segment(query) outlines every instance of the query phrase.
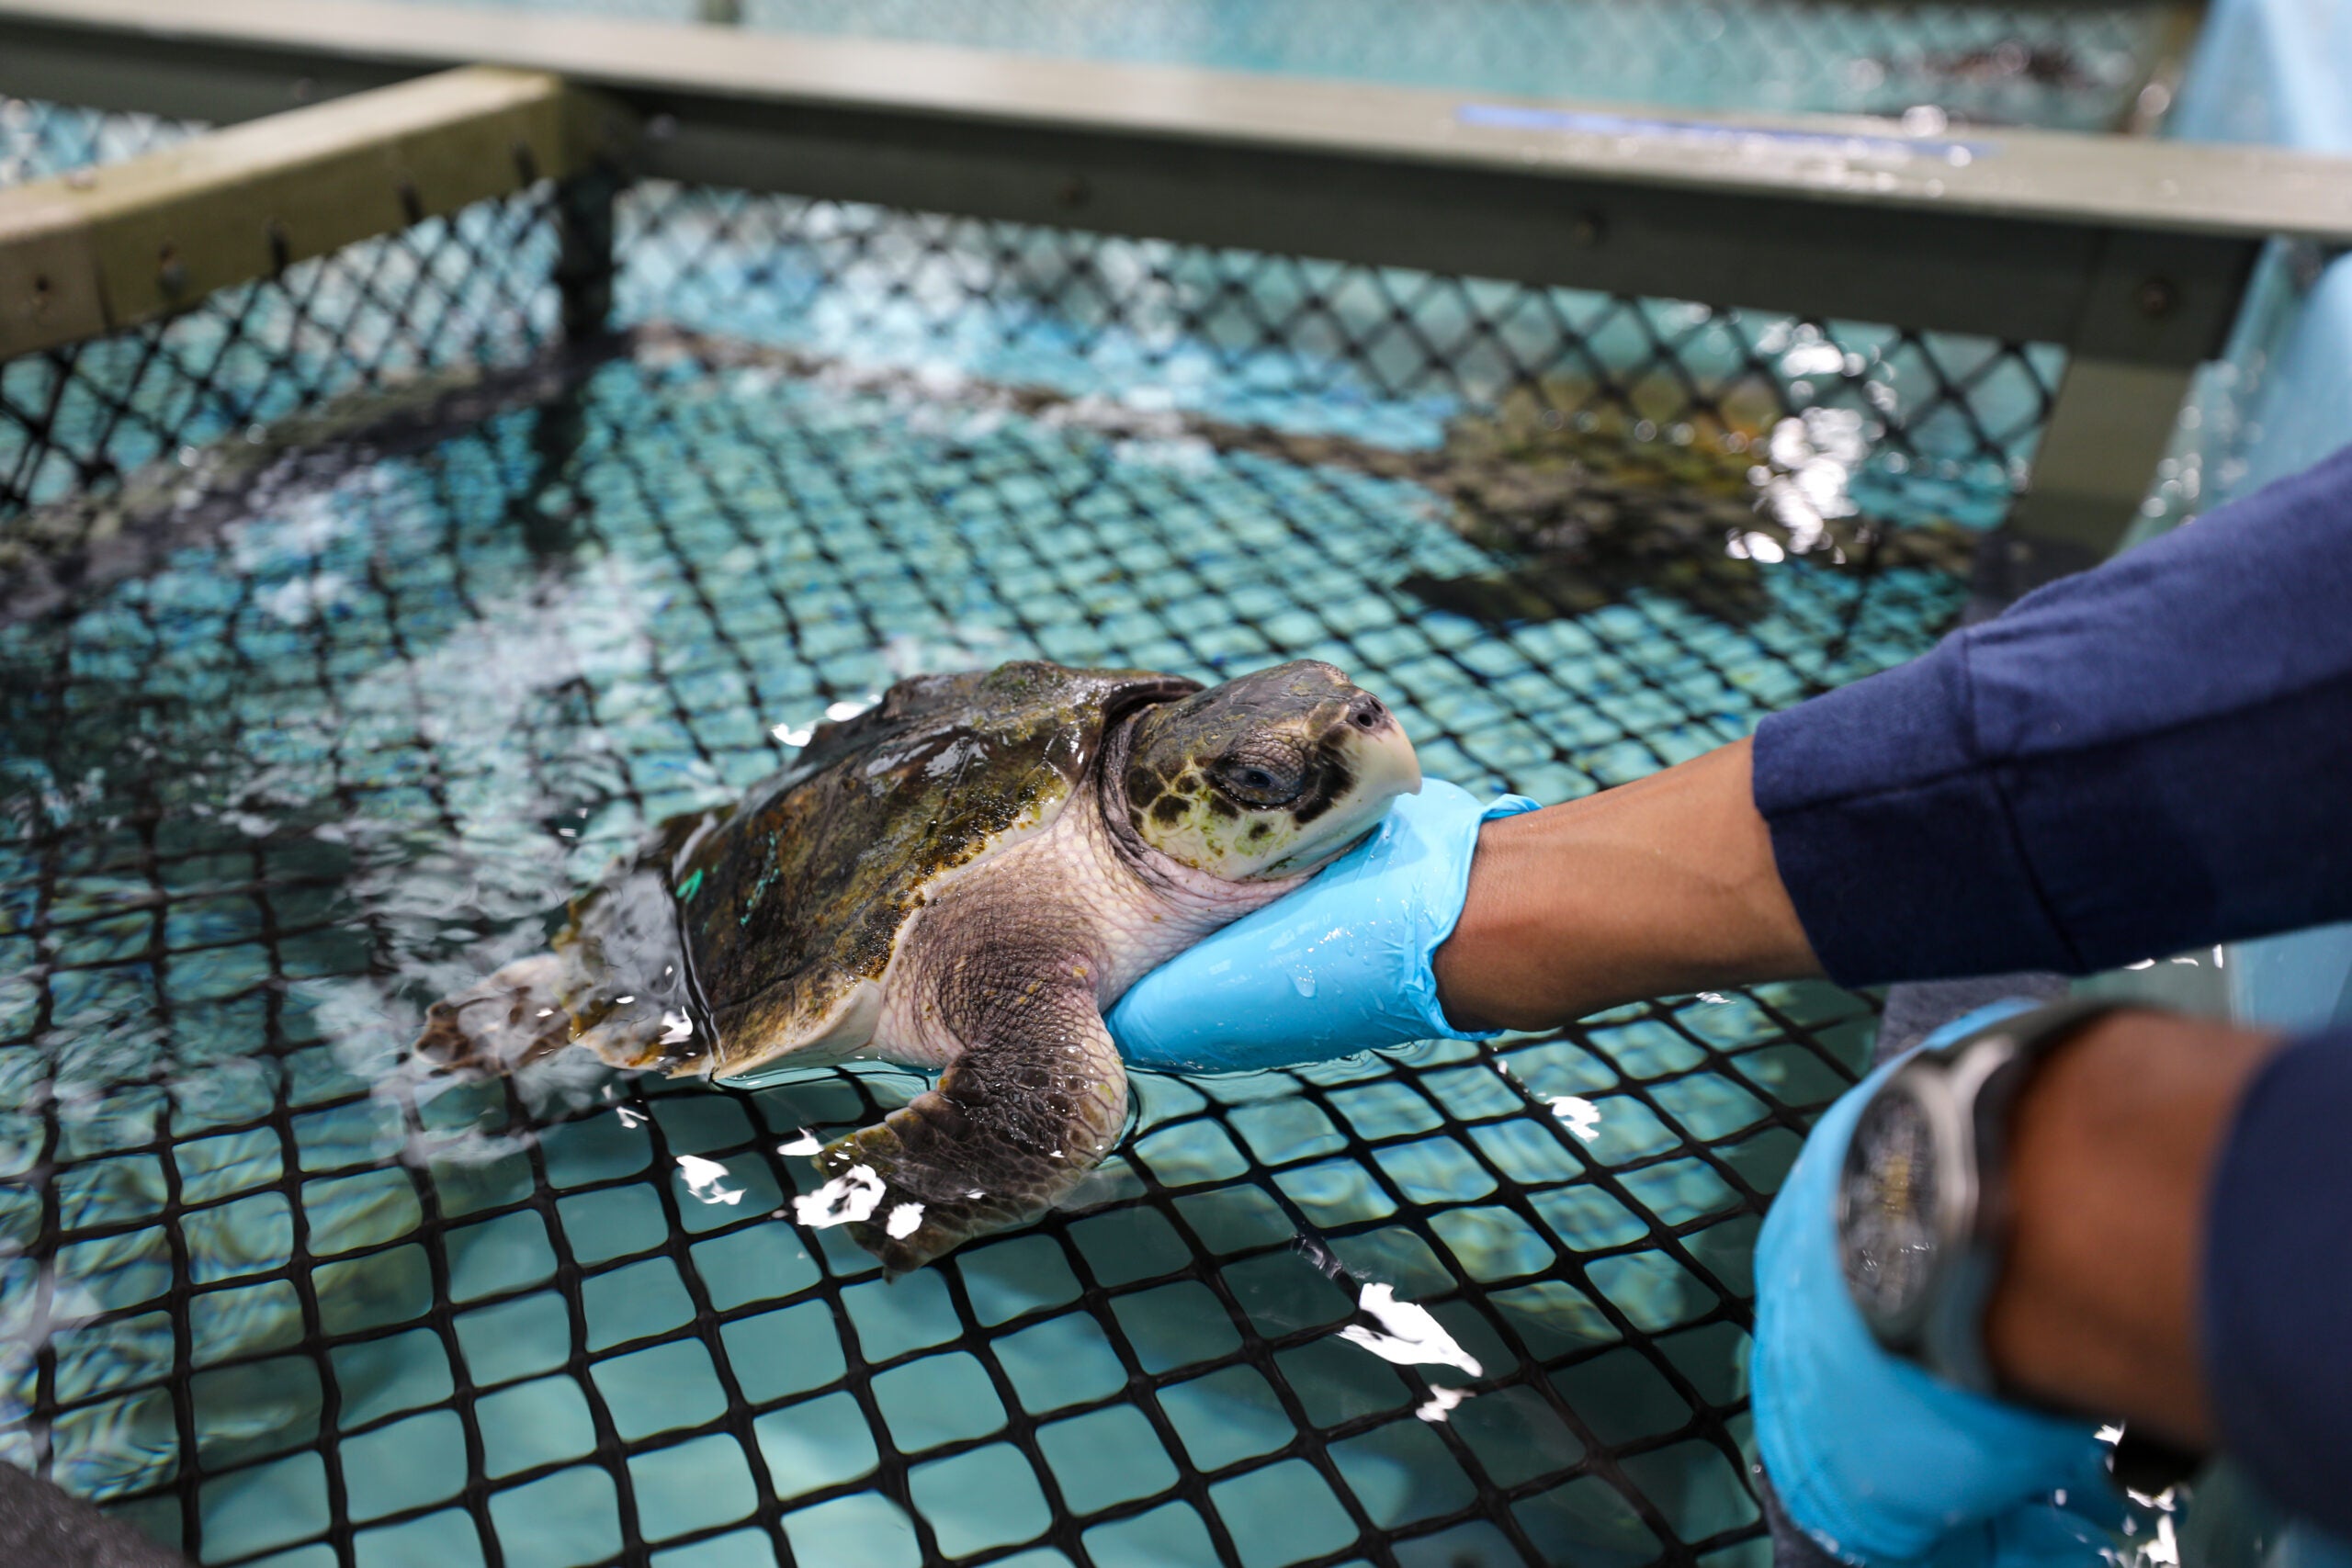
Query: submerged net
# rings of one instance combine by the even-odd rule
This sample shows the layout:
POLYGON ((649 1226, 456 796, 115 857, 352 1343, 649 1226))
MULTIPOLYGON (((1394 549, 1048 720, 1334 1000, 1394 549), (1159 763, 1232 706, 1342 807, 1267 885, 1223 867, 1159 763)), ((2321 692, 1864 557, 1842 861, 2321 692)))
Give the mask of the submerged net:
POLYGON ((2030 454, 2059 364, 2051 350, 713 190, 651 186, 624 203, 618 340, 533 355, 553 318, 545 199, 527 197, 297 270, 166 327, 0 368, 12 615, 0 647, 0 1451, 215 1563, 1590 1563, 1761 1562, 1742 1371, 1754 1229, 1808 1122, 1864 1060, 1875 1003, 1819 984, 1656 1000, 1555 1032, 1233 1078, 1137 1075, 1137 1126, 1074 1206, 892 1283, 837 1231, 797 1223, 813 1146, 919 1090, 910 1074, 842 1069, 747 1093, 614 1077, 578 1064, 518 1082, 450 1085, 401 1062, 424 1002, 541 943, 548 913, 653 818, 725 798, 786 761, 805 729, 908 672, 1025 657, 1162 667, 1207 679, 1300 655, 1334 660, 1398 711, 1432 775, 1558 800, 1640 775, 1747 731, 1762 713, 1923 651, 1958 611, 1969 540, 1999 517, 2030 454))

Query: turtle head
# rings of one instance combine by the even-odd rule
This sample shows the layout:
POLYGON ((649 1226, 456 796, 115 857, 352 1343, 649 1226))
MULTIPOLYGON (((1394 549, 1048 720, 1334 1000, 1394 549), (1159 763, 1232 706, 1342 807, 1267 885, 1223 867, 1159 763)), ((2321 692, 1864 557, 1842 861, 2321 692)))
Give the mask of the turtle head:
POLYGON ((1302 660, 1253 673, 1183 699, 1148 708, 1136 720, 1121 784, 1130 822, 1148 846, 1188 866, 1234 882, 1304 875, 1335 858, 1377 822, 1396 795, 1419 791, 1422 776, 1412 746, 1389 708, 1330 664, 1302 660))

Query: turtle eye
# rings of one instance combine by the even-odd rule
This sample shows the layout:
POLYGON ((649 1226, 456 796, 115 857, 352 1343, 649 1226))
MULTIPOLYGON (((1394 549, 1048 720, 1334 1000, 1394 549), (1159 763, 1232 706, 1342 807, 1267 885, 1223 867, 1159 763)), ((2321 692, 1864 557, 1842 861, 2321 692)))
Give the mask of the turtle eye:
POLYGON ((1223 757, 1207 770, 1219 788, 1238 801, 1254 807, 1282 807, 1297 798, 1304 787, 1304 768, 1301 759, 1259 754, 1223 757))

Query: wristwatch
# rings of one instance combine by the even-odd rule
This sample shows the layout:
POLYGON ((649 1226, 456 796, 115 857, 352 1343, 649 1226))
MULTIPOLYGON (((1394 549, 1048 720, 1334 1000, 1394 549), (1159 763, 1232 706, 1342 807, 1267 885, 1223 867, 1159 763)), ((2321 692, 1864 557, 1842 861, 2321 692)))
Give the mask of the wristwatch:
POLYGON ((2121 1004, 2075 1000, 2011 1014, 1948 1043, 1917 1051, 1887 1077, 1862 1110, 1848 1147, 1838 1190, 1837 1226, 1844 1274, 1860 1313, 1880 1344, 1951 1382, 1987 1396, 2018 1397, 1998 1385, 1984 1351, 1983 1317, 2009 1231, 2007 1147, 2010 1107, 2040 1062, 2076 1031, 2121 1004))

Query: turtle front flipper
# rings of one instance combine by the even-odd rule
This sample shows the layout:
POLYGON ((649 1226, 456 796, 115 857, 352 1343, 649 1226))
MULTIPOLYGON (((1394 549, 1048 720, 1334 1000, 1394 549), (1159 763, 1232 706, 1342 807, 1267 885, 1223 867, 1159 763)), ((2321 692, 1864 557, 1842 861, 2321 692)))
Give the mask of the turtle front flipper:
POLYGON ((816 1158, 828 1181, 817 1192, 797 1199, 797 1215, 807 1224, 847 1224, 851 1236, 896 1275, 925 1265, 967 1240, 1035 1220, 1070 1192, 1110 1152, 1125 1126, 1127 1095, 1125 1068, 1090 994, 1075 993, 1037 1022, 1047 1026, 1014 1041, 973 1044, 946 1069, 938 1085, 876 1123, 832 1142, 816 1158))

